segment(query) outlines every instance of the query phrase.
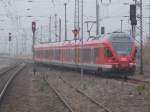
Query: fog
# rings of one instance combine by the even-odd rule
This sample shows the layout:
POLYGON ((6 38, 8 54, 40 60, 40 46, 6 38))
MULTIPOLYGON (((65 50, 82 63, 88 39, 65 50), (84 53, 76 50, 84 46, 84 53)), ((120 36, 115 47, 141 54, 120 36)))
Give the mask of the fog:
MULTIPOLYGON (((73 35, 72 31, 74 27, 74 0, 4 0, 0 2, 1 7, 0 8, 0 34, 1 32, 0 39, 1 44, 0 47, 1 47, 0 51, 3 52, 8 52, 9 50, 8 33, 11 32, 12 34, 12 40, 10 44, 12 54, 21 53, 31 53, 32 38, 31 27, 31 23, 32 21, 36 21, 38 30, 37 33, 37 38, 43 38, 42 41, 46 41, 48 38, 49 16, 50 17, 51 15, 52 19, 52 38, 53 42, 55 40, 54 27, 54 15, 57 14, 58 19, 60 18, 62 22, 62 41, 64 38, 64 3, 67 2, 67 15, 68 35, 68 39, 73 39, 73 35), (41 34, 41 25, 42 27, 42 37, 41 34)), ((107 33, 120 30, 120 26, 121 22, 120 20, 123 20, 123 31, 125 32, 129 32, 130 28, 131 28, 129 18, 123 16, 129 16, 129 5, 125 5, 124 3, 133 3, 133 1, 131 0, 111 0, 111 3, 109 3, 109 0, 103 0, 103 3, 100 2, 102 0, 99 0, 100 3, 100 26, 104 26, 106 30, 106 34, 107 33)), ((90 20, 95 21, 96 14, 95 1, 97 0, 84 0, 84 21, 86 21, 90 20)), ((143 17, 148 17, 148 7, 145 5, 148 5, 148 0, 143 0, 143 13, 144 13, 143 17)), ((144 37, 149 34, 148 33, 148 25, 147 23, 149 22, 147 18, 144 18, 143 24, 144 28, 144 37)), ((87 31, 86 24, 84 24, 84 38, 88 38, 88 35, 87 31)), ((95 25, 91 31, 91 35, 95 35, 95 25)), ((136 36, 139 36, 139 32, 137 29, 137 33, 136 36)), ((81 10, 80 12, 80 18, 81 16, 81 10)), ((81 0, 80 1, 80 7, 81 5, 81 0)))

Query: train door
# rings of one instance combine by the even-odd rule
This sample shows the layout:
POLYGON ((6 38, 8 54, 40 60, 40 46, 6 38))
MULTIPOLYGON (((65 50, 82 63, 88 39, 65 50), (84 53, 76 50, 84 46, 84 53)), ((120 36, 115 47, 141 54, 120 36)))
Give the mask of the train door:
POLYGON ((93 55, 92 53, 93 60, 94 65, 95 64, 99 64, 100 62, 100 48, 98 47, 94 48, 93 49, 92 51, 93 55))
POLYGON ((79 54, 78 50, 77 45, 75 45, 74 52, 74 63, 77 64, 78 64, 78 60, 79 54))
POLYGON ((114 58, 112 52, 108 47, 104 47, 104 55, 105 63, 112 63, 114 59, 112 58, 114 58))
POLYGON ((95 62, 94 49, 95 48, 91 48, 91 64, 94 64, 95 62))

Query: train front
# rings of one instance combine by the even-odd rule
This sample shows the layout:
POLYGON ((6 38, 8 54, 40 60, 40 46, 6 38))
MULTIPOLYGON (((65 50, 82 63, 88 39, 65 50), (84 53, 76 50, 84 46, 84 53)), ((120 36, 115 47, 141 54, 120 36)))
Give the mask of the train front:
POLYGON ((114 71, 126 72, 133 73, 135 72, 136 66, 136 58, 137 48, 133 39, 131 36, 125 33, 114 33, 110 35, 109 39, 111 42, 111 48, 113 55, 113 65, 112 67, 114 71))

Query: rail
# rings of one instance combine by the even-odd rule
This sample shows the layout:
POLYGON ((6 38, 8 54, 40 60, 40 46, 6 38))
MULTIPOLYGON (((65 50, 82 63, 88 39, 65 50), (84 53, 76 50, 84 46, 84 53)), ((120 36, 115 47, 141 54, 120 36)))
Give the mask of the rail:
POLYGON ((5 85, 2 90, 1 92, 0 90, 0 104, 2 100, 2 99, 4 96, 6 92, 8 87, 11 83, 14 78, 18 73, 24 69, 25 65, 23 62, 20 67, 19 65, 21 64, 17 65, 14 65, 16 66, 10 67, 10 68, 6 70, 1 73, 0 74, 3 75, 6 73, 7 73, 12 70, 14 70, 14 67, 15 69, 18 65, 19 67, 10 77, 7 81, 5 85))
POLYGON ((46 80, 45 80, 48 84, 49 86, 55 93, 65 106, 68 108, 70 112, 74 112, 70 105, 67 103, 63 97, 61 97, 61 95, 58 90, 57 90, 46 80))
POLYGON ((110 110, 102 104, 98 102, 89 96, 81 90, 75 87, 74 87, 68 82, 60 76, 59 77, 60 79, 69 86, 74 89, 74 90, 87 98, 96 105, 101 108, 104 109, 105 112, 113 112, 110 110))

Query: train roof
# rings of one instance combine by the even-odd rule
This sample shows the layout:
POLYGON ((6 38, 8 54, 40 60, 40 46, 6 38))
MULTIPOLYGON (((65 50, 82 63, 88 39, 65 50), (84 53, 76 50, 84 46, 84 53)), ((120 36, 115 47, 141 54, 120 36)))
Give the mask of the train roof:
MULTIPOLYGON (((99 43, 104 44, 108 42, 108 40, 110 40, 114 42, 118 42, 118 41, 122 40, 126 42, 127 41, 133 41, 133 40, 129 34, 120 32, 116 32, 114 33, 108 34, 99 36, 86 39, 83 39, 83 43, 84 45, 93 44, 99 43)), ((82 40, 67 40, 69 41, 60 42, 50 43, 38 44, 34 46, 34 48, 38 48, 53 47, 58 47, 65 46, 63 47, 68 46, 72 46, 76 44, 76 45, 80 45, 82 44, 82 40)))
MULTIPOLYGON (((49 47, 49 46, 53 47, 58 46, 56 47, 66 46, 70 46, 75 45, 76 42, 76 45, 81 45, 82 44, 82 40, 72 40, 70 41, 58 42, 54 43, 50 43, 38 44, 33 47, 38 48, 42 48, 49 47)), ((88 39, 84 39, 83 42, 84 45, 91 44, 101 43, 105 43, 104 40, 107 41, 103 38, 90 38, 88 39)))

